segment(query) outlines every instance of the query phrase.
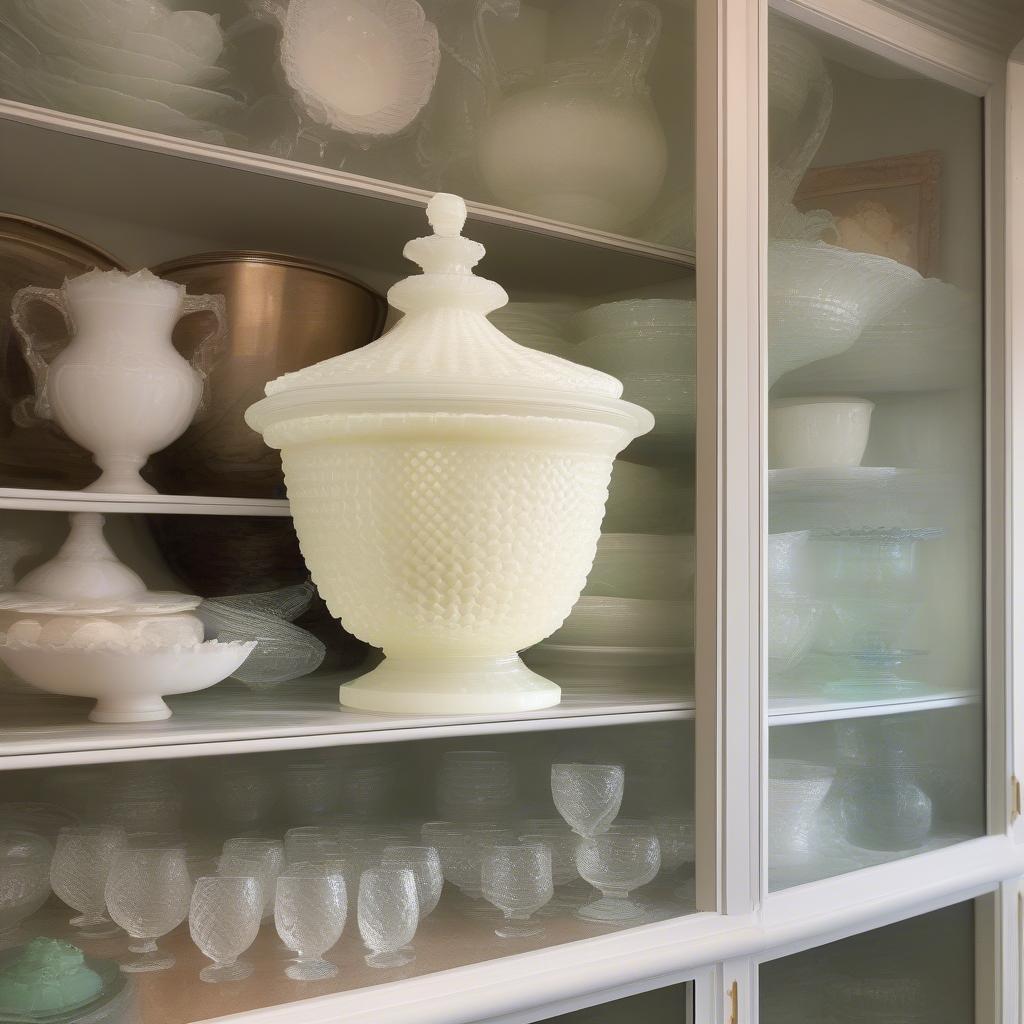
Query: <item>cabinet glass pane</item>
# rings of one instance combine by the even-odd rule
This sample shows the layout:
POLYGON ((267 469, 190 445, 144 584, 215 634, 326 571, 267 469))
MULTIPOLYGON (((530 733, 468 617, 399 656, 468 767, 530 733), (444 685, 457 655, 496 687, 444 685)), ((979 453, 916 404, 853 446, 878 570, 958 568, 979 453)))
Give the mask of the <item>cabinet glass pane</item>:
MULTIPOLYGON (((284 974, 294 955, 281 945, 272 917, 265 917, 243 958, 257 968, 251 978, 224 985, 201 983, 198 972, 210 963, 211 950, 173 913, 157 944, 177 959, 168 969, 131 975, 142 1024, 183 1024, 299 999, 388 982, 603 934, 693 911, 692 723, 681 722, 196 758, 4 772, 0 777, 0 843, 10 855, 0 861, 0 892, 12 900, 0 922, 20 930, 9 938, 17 948, 35 936, 66 939, 109 967, 132 958, 125 936, 90 937, 68 920, 78 912, 103 910, 90 865, 109 879, 101 857, 74 861, 58 829, 80 823, 124 830, 128 849, 179 849, 189 872, 186 892, 203 876, 252 873, 251 858, 231 861, 245 842, 226 847, 226 840, 258 837, 283 841, 286 862, 328 866, 346 879, 348 916, 339 942, 326 950, 325 959, 339 968, 337 977, 299 982, 284 974), (367 872, 402 854, 389 846, 432 846, 438 851, 444 884, 437 907, 421 920, 410 943, 416 958, 406 965, 378 969, 363 960, 377 933, 358 922, 359 891, 372 884, 367 872), (592 765, 621 766, 617 784, 560 787, 556 806, 552 764, 572 765, 579 778, 592 765), (33 850, 45 868, 31 900, 15 872, 33 850), (528 848, 539 869, 501 867, 510 847, 528 848), (568 828, 568 818, 585 833, 608 827, 602 839, 583 841, 568 828)), ((148 907, 170 875, 170 857, 135 886, 136 905, 148 907)), ((122 924, 129 910, 106 900, 107 907, 122 924)), ((313 913, 308 905, 299 905, 297 915, 313 913)), ((668 997, 649 997, 659 1007, 668 997)))
POLYGON ((759 970, 760 1024, 804 1024, 971 1024, 974 1020, 974 903, 964 903, 763 964, 759 970))
POLYGON ((0 10, 0 96, 108 122, 420 188, 456 192, 474 200, 581 227, 692 250, 693 7, 677 0, 428 0, 393 3, 341 0, 248 4, 240 0, 193 0, 198 11, 169 18, 157 6, 126 13, 117 4, 60 5, 18 0, 0 10))
POLYGON ((693 983, 687 983, 654 990, 545 1019, 544 1024, 637 1024, 693 1024, 693 983))
POLYGON ((768 702, 771 730, 768 793, 768 874, 771 889, 940 846, 983 829, 983 382, 983 108, 980 100, 774 14, 769 22, 768 469, 767 608, 768 702))

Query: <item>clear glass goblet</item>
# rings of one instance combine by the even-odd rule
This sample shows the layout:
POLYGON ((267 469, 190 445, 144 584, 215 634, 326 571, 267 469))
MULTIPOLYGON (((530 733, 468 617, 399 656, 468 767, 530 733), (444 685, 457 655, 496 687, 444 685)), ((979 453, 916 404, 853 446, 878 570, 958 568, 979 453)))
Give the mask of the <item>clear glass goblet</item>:
POLYGON ((200 970, 200 980, 213 983, 242 980, 253 974, 253 965, 238 959, 256 940, 262 917, 263 895, 258 879, 253 876, 237 876, 220 875, 200 877, 196 882, 189 908, 189 926, 192 939, 201 952, 214 962, 200 970))
POLYGON ((142 955, 121 964, 121 970, 129 973, 164 970, 174 965, 175 957, 158 949, 156 940, 180 925, 188 915, 192 886, 188 870, 185 850, 181 848, 138 849, 129 848, 121 851, 115 859, 105 886, 105 900, 110 917, 136 941, 129 944, 129 951, 142 955))
POLYGON ((565 763, 551 765, 551 791, 556 808, 567 823, 578 834, 585 837, 598 835, 606 831, 619 813, 623 796, 625 775, 622 765, 565 763))
POLYGON ((437 907, 443 889, 444 879, 439 853, 435 847, 397 844, 385 847, 382 853, 380 862, 381 866, 401 868, 407 868, 412 871, 416 885, 420 919, 426 917, 437 907))
POLYGON ((338 972, 337 966, 323 959, 324 954, 336 944, 343 931, 347 915, 347 891, 343 874, 324 871, 317 865, 294 865, 277 877, 274 916, 278 935, 286 946, 296 952, 298 958, 285 969, 286 976, 294 980, 321 980, 335 977, 338 972))
POLYGON ((120 930, 105 913, 105 886, 116 856, 126 843, 126 832, 118 826, 78 826, 61 829, 50 866, 50 879, 53 890, 61 900, 81 914, 70 922, 80 928, 81 937, 103 937, 115 934, 120 930))
POLYGON ((38 910, 45 902, 51 892, 49 876, 50 857, 37 851, 12 849, 0 852, 0 950, 15 945, 20 941, 20 924, 38 910))
POLYGON ((365 961, 370 967, 386 968, 403 966, 415 959, 415 953, 407 949, 415 934, 419 920, 419 909, 414 874, 409 868, 381 867, 365 869, 360 879, 358 899, 358 926, 363 942, 370 951, 365 957, 365 961))
POLYGON ((576 915, 585 920, 605 923, 624 924, 642 919, 644 912, 642 907, 628 897, 630 892, 648 883, 657 875, 660 865, 660 851, 657 837, 629 831, 611 831, 581 841, 577 849, 577 865, 580 875, 602 893, 602 898, 580 908, 576 915))
POLYGON ((552 864, 550 847, 543 842, 516 845, 497 845, 488 850, 482 862, 482 889, 484 897, 504 914, 504 922, 495 929, 495 934, 504 938, 518 938, 543 934, 543 926, 529 920, 530 916, 548 903, 553 895, 552 864))
POLYGON ((285 847, 283 842, 279 840, 263 838, 238 837, 225 840, 222 849, 222 858, 226 858, 229 863, 239 860, 256 860, 262 864, 260 879, 265 898, 263 913, 264 920, 274 913, 274 903, 275 883, 285 864, 285 847))

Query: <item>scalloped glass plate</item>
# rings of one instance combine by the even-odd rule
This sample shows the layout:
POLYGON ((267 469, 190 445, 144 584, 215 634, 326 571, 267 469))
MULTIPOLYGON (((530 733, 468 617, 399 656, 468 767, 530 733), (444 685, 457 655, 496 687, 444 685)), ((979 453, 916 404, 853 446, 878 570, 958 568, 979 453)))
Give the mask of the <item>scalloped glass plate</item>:
POLYGON ((292 0, 286 11, 279 60, 296 98, 313 121, 354 135, 391 136, 403 130, 415 119, 431 95, 438 72, 440 52, 437 32, 415 0, 292 0))

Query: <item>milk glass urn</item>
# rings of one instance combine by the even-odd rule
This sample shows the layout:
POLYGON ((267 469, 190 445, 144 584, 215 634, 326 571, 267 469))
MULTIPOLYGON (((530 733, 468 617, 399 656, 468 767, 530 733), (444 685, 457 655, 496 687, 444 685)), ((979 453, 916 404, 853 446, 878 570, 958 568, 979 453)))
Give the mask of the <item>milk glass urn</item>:
POLYGON ((375 669, 341 687, 341 704, 365 710, 420 713, 492 713, 544 708, 559 703, 559 687, 525 667, 516 653, 550 635, 567 616, 584 585, 595 554, 613 459, 630 441, 653 427, 652 414, 620 399, 622 384, 611 376, 514 343, 485 318, 509 300, 502 286, 472 274, 485 248, 462 236, 466 207, 458 196, 437 194, 426 209, 434 234, 408 242, 404 253, 424 271, 397 283, 387 297, 406 316, 376 342, 274 380, 245 417, 271 447, 280 448, 295 527, 312 576, 334 615, 356 636, 384 650, 386 657, 375 669))

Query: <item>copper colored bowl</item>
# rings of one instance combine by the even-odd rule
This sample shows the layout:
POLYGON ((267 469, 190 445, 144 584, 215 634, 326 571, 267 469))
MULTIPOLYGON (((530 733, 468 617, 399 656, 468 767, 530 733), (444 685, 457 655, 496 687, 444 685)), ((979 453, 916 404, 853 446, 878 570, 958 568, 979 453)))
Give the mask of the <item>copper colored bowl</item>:
MULTIPOLYGON (((243 422, 244 409, 262 397, 265 383, 283 374, 358 348, 378 337, 388 308, 381 295, 329 268, 272 253, 238 251, 200 254, 165 263, 152 269, 155 274, 185 285, 190 294, 222 294, 227 302, 228 336, 208 378, 202 411, 184 434, 169 447, 151 457, 146 475, 162 493, 257 497, 285 497, 279 453, 265 446, 262 437, 243 422)), ((201 317, 183 319, 174 331, 175 346, 189 356, 209 325, 201 317)))

